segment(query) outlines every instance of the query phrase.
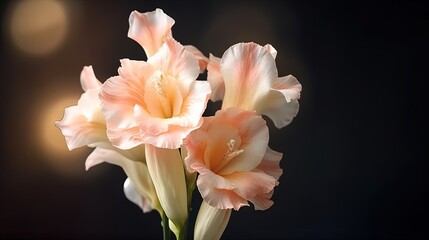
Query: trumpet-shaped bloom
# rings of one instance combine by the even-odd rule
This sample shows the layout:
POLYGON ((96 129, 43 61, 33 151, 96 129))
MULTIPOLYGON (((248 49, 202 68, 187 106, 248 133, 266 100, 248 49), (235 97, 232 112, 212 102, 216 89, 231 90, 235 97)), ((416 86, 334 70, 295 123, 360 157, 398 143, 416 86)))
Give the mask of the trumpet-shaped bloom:
POLYGON ((214 240, 220 239, 229 221, 231 214, 231 209, 221 209, 213 207, 204 201, 203 201, 198 212, 198 213, 195 225, 194 235, 194 239, 197 240, 213 239, 214 240))
POLYGON ((276 127, 280 128, 288 125, 297 114, 299 109, 299 105, 298 101, 302 87, 295 77, 291 75, 279 78, 275 62, 277 51, 269 44, 263 47, 255 43, 239 43, 229 48, 224 54, 221 59, 211 56, 208 66, 208 77, 207 79, 210 83, 213 91, 212 100, 214 101, 223 99, 222 109, 233 107, 239 107, 243 109, 251 111, 255 110, 257 113, 265 115, 272 119, 276 127))
POLYGON ((188 151, 188 156, 185 161, 188 172, 198 172, 197 186, 204 200, 213 207, 224 209, 233 208, 237 210, 242 206, 247 206, 249 200, 253 203, 256 209, 265 209, 272 205, 270 198, 281 172, 278 165, 281 156, 268 148, 269 133, 265 122, 262 117, 252 112, 243 110, 239 108, 230 108, 223 110, 219 110, 214 117, 206 117, 203 125, 188 136, 185 143, 188 151))
MULTIPOLYGON (((106 135, 106 126, 104 118, 101 111, 100 101, 98 94, 102 84, 95 76, 91 65, 83 68, 81 75, 81 84, 84 92, 76 105, 66 108, 64 116, 62 120, 55 123, 60 129, 65 137, 67 145, 70 150, 84 146, 95 147, 95 149, 87 158, 85 164, 86 170, 99 163, 106 162, 117 165, 122 167, 125 172, 132 181, 139 194, 146 199, 146 203, 150 204, 150 209, 154 209, 161 210, 159 202, 157 197, 145 163, 145 153, 143 145, 127 150, 122 150, 112 146, 106 135)), ((144 211, 149 211, 148 205, 145 205, 144 211)))
POLYGON ((149 144, 162 148, 179 148, 186 136, 193 130, 199 127, 202 123, 202 115, 205 109, 211 91, 209 83, 205 81, 196 81, 199 71, 198 60, 179 43, 170 37, 162 46, 147 62, 141 61, 134 61, 126 59, 121 60, 121 66, 118 71, 119 75, 108 79, 103 85, 100 95, 103 113, 106 119, 108 137, 114 146, 127 150, 140 144, 149 144))
MULTIPOLYGON (((128 37, 134 40, 142 46, 148 58, 154 55, 163 44, 165 39, 172 37, 172 33, 171 29, 175 22, 173 18, 164 13, 162 9, 157 9, 151 12, 141 13, 137 11, 133 11, 130 15, 129 20, 129 26, 128 37)), ((203 55, 197 48, 191 45, 185 45, 185 49, 194 55, 198 59, 200 68, 200 72, 203 72, 206 68, 208 62, 208 58, 203 55)))

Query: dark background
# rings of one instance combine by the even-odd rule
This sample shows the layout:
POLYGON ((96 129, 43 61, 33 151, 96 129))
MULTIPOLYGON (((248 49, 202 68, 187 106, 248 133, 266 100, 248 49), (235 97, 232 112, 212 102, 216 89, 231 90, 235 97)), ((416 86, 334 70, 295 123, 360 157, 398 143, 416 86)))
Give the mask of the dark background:
MULTIPOLYGON (((300 113, 288 127, 278 130, 269 122, 271 132, 270 147, 285 154, 281 166, 285 171, 273 196, 274 206, 266 211, 255 211, 249 207, 233 213, 223 238, 228 239, 407 239, 428 237, 428 165, 426 123, 423 113, 428 109, 426 102, 428 40, 423 37, 428 31, 428 8, 421 2, 349 2, 227 1, 192 2, 136 1, 67 1, 69 26, 65 41, 55 52, 44 56, 28 55, 16 48, 11 39, 9 23, 16 1, 1 1, 1 118, 0 205, 0 238, 12 237, 23 238, 160 239, 162 234, 159 215, 155 212, 144 214, 123 196, 122 185, 126 177, 119 167, 102 164, 86 172, 83 164, 91 149, 84 148, 68 152, 58 129, 45 130, 62 117, 64 105, 51 116, 47 111, 64 96, 73 96, 73 105, 82 93, 79 81, 79 73, 84 65, 93 65, 97 77, 102 81, 116 74, 120 58, 145 60, 144 52, 139 45, 127 37, 129 15, 132 10, 151 11, 158 7, 177 21, 172 30, 174 37, 182 43, 196 45, 206 56, 210 53, 220 57, 227 48, 238 42, 254 41, 262 45, 270 42, 278 51, 276 62, 280 77, 292 73, 303 85, 300 113)), ((217 105, 210 104, 206 114, 211 114, 217 105)), ((200 200, 196 195, 196 210, 200 200)), ((194 214, 190 221, 193 226, 194 214)))

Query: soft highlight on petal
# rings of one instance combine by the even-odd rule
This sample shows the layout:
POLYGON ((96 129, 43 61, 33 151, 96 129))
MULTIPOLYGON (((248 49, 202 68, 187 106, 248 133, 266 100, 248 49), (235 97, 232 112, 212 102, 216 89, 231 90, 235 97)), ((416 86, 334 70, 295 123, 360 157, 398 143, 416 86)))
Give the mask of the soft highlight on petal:
POLYGON ((155 54, 162 44, 164 39, 172 35, 171 29, 175 22, 173 19, 166 14, 161 9, 157 9, 151 12, 141 13, 137 11, 133 11, 130 15, 129 20, 129 26, 128 37, 134 40, 140 44, 143 48, 148 58, 155 54))
POLYGON ((144 213, 150 212, 152 209, 150 202, 151 201, 149 201, 140 195, 133 183, 129 178, 127 178, 124 183, 123 189, 124 187, 124 193, 128 200, 132 202, 141 208, 144 213))

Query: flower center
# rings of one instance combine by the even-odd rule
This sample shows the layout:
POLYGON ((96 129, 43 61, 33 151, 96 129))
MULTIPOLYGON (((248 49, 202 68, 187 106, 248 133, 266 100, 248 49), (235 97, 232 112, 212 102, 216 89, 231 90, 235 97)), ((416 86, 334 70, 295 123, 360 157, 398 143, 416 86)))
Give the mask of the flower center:
POLYGON ((234 139, 230 139, 230 140, 227 144, 228 148, 226 153, 225 153, 223 162, 225 163, 229 162, 229 161, 243 152, 245 151, 241 149, 237 149, 235 145, 235 141, 234 139))
POLYGON ((165 91, 165 87, 168 81, 169 80, 165 77, 164 77, 162 73, 158 73, 159 75, 153 78, 153 82, 156 92, 159 96, 164 97, 160 100, 164 100, 167 99, 167 95, 165 91))

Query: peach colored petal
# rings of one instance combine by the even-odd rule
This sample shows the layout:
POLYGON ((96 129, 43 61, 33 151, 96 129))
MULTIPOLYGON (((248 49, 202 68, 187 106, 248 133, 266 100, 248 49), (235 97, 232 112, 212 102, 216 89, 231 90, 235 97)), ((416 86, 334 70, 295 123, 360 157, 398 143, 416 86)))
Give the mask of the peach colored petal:
POLYGON ((166 119, 171 118, 180 114, 182 105, 183 99, 182 95, 178 86, 174 81, 176 80, 164 75, 159 71, 158 71, 152 75, 150 79, 146 82, 145 87, 144 101, 148 112, 151 116, 156 117, 162 119, 166 119), (160 95, 160 87, 162 92, 160 95))
POLYGON ((145 80, 149 78, 153 72, 151 66, 144 62, 140 61, 133 61, 126 59, 122 59, 121 62, 122 66, 118 69, 120 76, 111 77, 104 83, 99 95, 102 103, 102 110, 106 120, 107 130, 107 135, 114 146, 126 149, 142 144, 133 137, 138 135, 140 131, 134 117, 134 109, 136 105, 140 105, 145 106, 144 97, 144 88, 145 80))
POLYGON ((205 156, 205 150, 207 146, 207 141, 209 137, 208 133, 201 129, 208 125, 208 119, 213 117, 204 117, 204 123, 199 129, 194 131, 185 139, 185 143, 186 149, 188 153, 187 157, 184 160, 186 168, 189 172, 193 173, 204 167, 203 165, 207 164, 206 167, 210 169, 210 162, 206 163, 204 162, 205 156))
POLYGON ((142 144, 142 143, 139 138, 135 137, 140 134, 140 130, 138 126, 134 126, 134 127, 125 128, 123 129, 119 128, 113 129, 107 129, 107 134, 112 145, 118 148, 123 149, 130 149, 139 145, 142 144))
POLYGON ((107 141, 105 124, 101 114, 100 102, 98 98, 98 94, 96 89, 89 89, 87 92, 83 93, 76 106, 66 107, 63 119, 55 122, 56 126, 61 129, 63 135, 64 135, 68 148, 71 150, 75 148, 107 141))
POLYGON ((262 161, 261 162, 258 166, 257 169, 262 171, 273 177, 277 180, 279 179, 283 172, 279 165, 283 155, 282 153, 275 151, 268 147, 266 151, 262 161))
POLYGON ((224 54, 220 62, 220 66, 216 66, 216 61, 210 61, 208 67, 208 80, 211 84, 214 90, 212 100, 216 100, 220 99, 222 95, 218 89, 222 89, 224 82, 225 91, 223 101, 222 109, 233 107, 239 107, 249 111, 256 110, 258 114, 265 115, 272 119, 276 127, 280 128, 285 126, 291 122, 298 112, 299 108, 298 101, 302 87, 296 79, 291 75, 284 77, 278 78, 277 69, 275 65, 275 59, 277 52, 274 47, 268 44, 263 47, 254 43, 239 43, 229 48, 224 54), (216 74, 219 68, 221 74, 216 74))
POLYGON ((95 76, 92 66, 85 66, 82 71, 80 77, 81 87, 82 85, 83 90, 86 91, 90 89, 98 89, 100 88, 102 84, 95 76))
POLYGON ((200 206, 196 220, 194 234, 194 240, 202 240, 211 239, 216 240, 220 239, 229 221, 231 214, 231 209, 221 209, 210 206, 209 204, 203 201, 200 206))
POLYGON ((230 108, 225 111, 218 111, 215 116, 235 124, 235 127, 239 130, 239 134, 241 138, 242 146, 237 145, 236 148, 244 151, 227 163, 219 172, 219 173, 223 175, 232 173, 236 171, 250 171, 260 164, 269 140, 269 135, 268 128, 265 121, 261 116, 259 116, 252 112, 244 111, 238 108, 230 108))
POLYGON ((226 179, 231 182, 234 187, 233 191, 243 198, 247 199, 251 199, 260 194, 268 193, 275 187, 277 182, 275 178, 263 172, 235 172, 235 173, 225 176, 226 179))
POLYGON ((88 145, 89 144, 101 142, 108 141, 108 140, 105 134, 105 126, 92 122, 88 122, 86 118, 80 113, 77 106, 72 106, 65 109, 65 113, 63 119, 60 121, 56 121, 55 124, 61 131, 65 138, 69 150, 88 145))
POLYGON ((198 63, 195 57, 181 45, 173 39, 167 39, 165 43, 154 56, 149 59, 148 63, 140 61, 133 61, 126 59, 121 60, 121 66, 118 71, 119 75, 108 79, 103 85, 100 95, 103 113, 106 119, 107 134, 113 145, 123 149, 131 148, 140 144, 150 144, 162 148, 176 149, 180 147, 188 133, 202 125, 202 115, 205 109, 211 90, 208 82, 195 80, 198 75, 198 63))
POLYGON ((276 58, 277 54, 277 50, 270 44, 266 44, 264 47, 264 49, 268 51, 269 53, 270 51, 270 53, 274 59, 276 58))
POLYGON ((210 88, 208 82, 196 81, 193 85, 187 97, 183 101, 180 115, 169 118, 159 118, 153 117, 143 109, 136 107, 135 112, 141 131, 145 134, 138 134, 140 135, 135 137, 140 139, 139 141, 159 147, 166 148, 179 148, 183 143, 183 139, 193 130, 201 126, 202 122, 201 116, 205 110, 209 95, 210 95, 210 88))
POLYGON ((288 76, 280 78, 276 80, 268 94, 257 103, 255 110, 259 113, 270 117, 277 128, 281 128, 289 124, 297 114, 299 110, 299 103, 297 99, 299 99, 302 87, 296 79, 296 78, 289 74, 288 76))
POLYGON ((214 101, 218 101, 223 99, 224 98, 225 90, 225 86, 222 74, 220 70, 220 58, 214 56, 214 55, 210 54, 209 59, 209 61, 207 67, 207 80, 210 84, 212 90, 212 94, 210 100, 214 101))
POLYGON ((149 145, 146 145, 146 158, 148 170, 153 181, 160 203, 168 218, 175 224, 178 229, 182 229, 188 216, 186 181, 184 172, 182 159, 178 150, 179 149, 164 149, 149 145))
POLYGON ((302 86, 294 76, 290 75, 283 77, 277 79, 274 83, 272 87, 272 89, 274 89, 280 91, 284 95, 287 102, 289 102, 293 99, 298 99, 300 98, 300 94, 302 90, 302 86))
POLYGON ((197 186, 200 193, 203 199, 209 204, 214 207, 222 209, 229 209, 233 208, 236 210, 243 206, 247 206, 249 205, 246 199, 240 196, 233 190, 234 186, 229 181, 222 177, 206 169, 202 175, 200 171, 200 174, 197 179, 197 186))
MULTIPOLYGON (((206 108, 207 104, 209 98, 211 93, 211 89, 209 83, 205 81, 195 81, 191 86, 190 90, 188 94, 184 99, 182 107, 182 111, 180 115, 184 123, 190 122, 193 125, 199 125, 201 118, 196 116, 202 116, 206 108)), ((188 125, 183 123, 179 126, 186 126, 188 125)))
POLYGON ((190 45, 184 45, 185 49, 190 52, 197 58, 199 65, 200 69, 200 73, 203 73, 206 69, 207 65, 209 61, 209 59, 205 56, 204 56, 202 52, 194 46, 190 45))
POLYGON ((149 58, 148 61, 154 68, 160 71, 165 75, 175 79, 178 86, 182 94, 182 96, 186 96, 191 86, 195 81, 199 74, 199 66, 197 58, 191 53, 185 50, 185 49, 182 45, 172 38, 168 38, 155 55, 149 58))
POLYGON ((231 107, 239 107, 246 110, 253 110, 256 103, 269 92, 271 86, 277 77, 277 70, 274 59, 270 52, 269 52, 261 46, 254 43, 239 43, 229 48, 224 54, 221 60, 220 65, 221 72, 225 83, 225 96, 223 100, 222 110, 231 107))
POLYGON ((250 200, 254 206, 255 210, 265 210, 271 207, 274 203, 270 198, 272 197, 273 191, 272 191, 268 193, 261 193, 251 198, 249 198, 249 202, 250 200))
POLYGON ((138 84, 135 86, 144 86, 144 84, 152 75, 155 71, 155 70, 152 65, 151 65, 144 61, 133 60, 127 59, 125 58, 120 60, 121 65, 122 66, 118 68, 119 77, 120 76, 127 81, 127 84, 138 84))
POLYGON ((132 202, 141 208, 144 213, 150 212, 152 209, 151 205, 149 200, 144 197, 140 195, 132 181, 128 178, 127 178, 124 183, 124 193, 128 200, 132 202))
POLYGON ((249 200, 254 200, 260 205, 267 204, 268 199, 262 198, 277 185, 277 179, 262 170, 273 171, 273 164, 261 165, 264 156, 267 161, 276 161, 278 156, 272 151, 268 150, 268 129, 264 120, 253 112, 246 111, 239 108, 229 108, 217 111, 214 117, 206 117, 202 126, 189 134, 185 141, 188 153, 185 159, 185 164, 189 172, 198 172, 197 185, 199 191, 204 200, 212 206, 223 209, 232 208, 237 210, 243 206, 247 206, 249 200))
POLYGON ((129 25, 128 37, 134 40, 140 44, 143 48, 148 58, 155 54, 155 53, 160 47, 163 43, 164 38, 172 36, 171 29, 175 22, 172 18, 167 15, 160 9, 155 9, 157 10, 151 12, 141 13, 137 11, 133 11, 130 15, 129 20, 129 25))
POLYGON ((80 99, 78 101, 77 106, 79 109, 80 114, 83 115, 88 122, 94 122, 103 125, 105 124, 105 121, 101 111, 101 102, 98 96, 99 89, 90 89, 88 90, 82 94, 80 99))

